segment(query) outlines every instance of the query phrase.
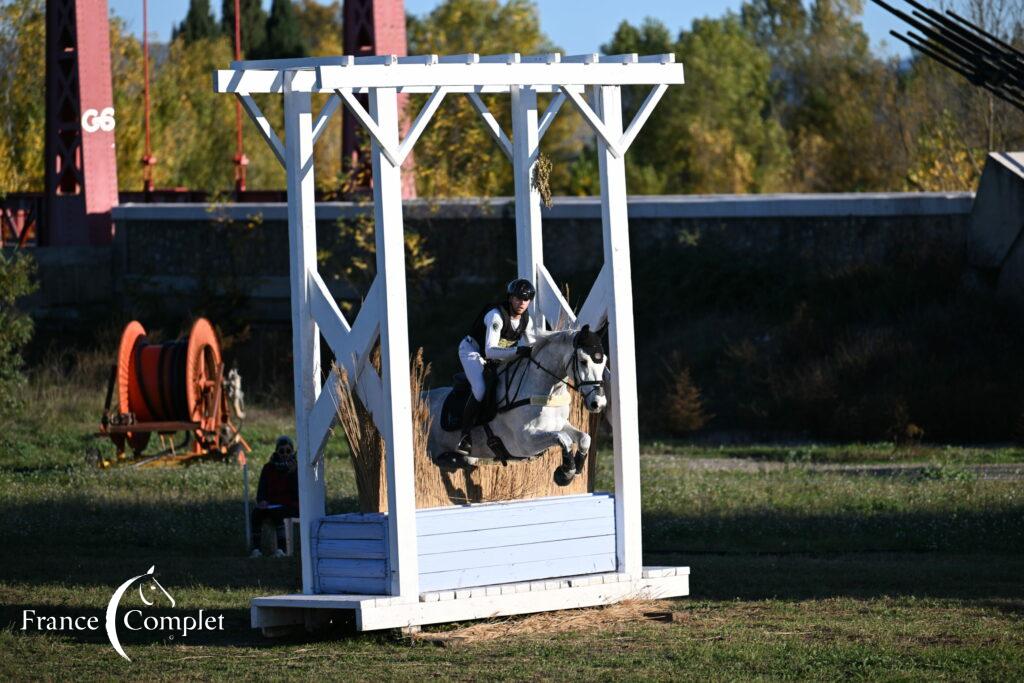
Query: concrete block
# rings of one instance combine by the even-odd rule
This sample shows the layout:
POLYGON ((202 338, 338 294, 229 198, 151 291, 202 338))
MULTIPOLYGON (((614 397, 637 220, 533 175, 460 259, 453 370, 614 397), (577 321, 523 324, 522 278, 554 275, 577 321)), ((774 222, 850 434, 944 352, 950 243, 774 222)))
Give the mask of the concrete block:
POLYGON ((995 269, 1006 266, 1018 266, 1007 262, 1024 225, 1024 152, 1000 152, 989 154, 972 208, 967 235, 967 258, 970 265, 978 268, 995 269))

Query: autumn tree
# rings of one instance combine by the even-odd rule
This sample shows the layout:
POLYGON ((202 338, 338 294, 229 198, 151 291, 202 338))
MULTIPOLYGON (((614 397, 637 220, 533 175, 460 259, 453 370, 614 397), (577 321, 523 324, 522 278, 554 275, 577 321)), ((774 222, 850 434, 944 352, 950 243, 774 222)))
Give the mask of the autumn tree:
MULTIPOLYGON (((240 18, 241 48, 243 55, 247 56, 260 49, 266 37, 266 24, 268 17, 261 4, 260 0, 240 0, 240 18)), ((223 34, 234 40, 235 0, 223 0, 221 15, 222 19, 221 23, 223 34)))

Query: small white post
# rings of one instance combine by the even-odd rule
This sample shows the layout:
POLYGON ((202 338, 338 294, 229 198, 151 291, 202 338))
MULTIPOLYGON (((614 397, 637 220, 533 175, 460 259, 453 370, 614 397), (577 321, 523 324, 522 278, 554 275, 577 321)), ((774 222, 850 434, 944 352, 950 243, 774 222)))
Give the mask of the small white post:
POLYGON ((314 594, 314 572, 311 537, 314 526, 325 514, 325 493, 323 464, 310 437, 308 420, 321 388, 319 331, 311 313, 307 285, 310 271, 316 271, 316 234, 311 96, 308 92, 292 92, 290 82, 296 71, 285 71, 284 108, 286 139, 285 157, 287 182, 294 381, 299 491, 302 581, 304 594, 314 594))
MULTIPOLYGON (((543 245, 540 194, 533 186, 532 179, 539 152, 537 93, 533 88, 512 85, 510 89, 513 132, 513 171, 514 179, 518 277, 528 280, 538 287, 537 265, 543 263, 543 245)), ((530 305, 530 314, 538 331, 544 327, 543 308, 536 299, 530 305)))
POLYGON ((375 137, 371 143, 373 179, 377 280, 381 289, 380 304, 381 374, 385 412, 391 417, 381 429, 386 446, 389 540, 389 555, 391 571, 391 594, 412 601, 418 600, 418 571, 414 464, 406 291, 401 168, 392 163, 383 152, 381 143, 397 150, 399 130, 396 88, 370 88, 370 110, 382 137, 379 143, 375 137))
MULTIPOLYGON (((609 389, 614 452, 616 540, 618 572, 640 577, 642 569, 640 475, 635 352, 625 166, 624 159, 615 155, 599 135, 597 139, 602 206, 604 263, 609 272, 610 294, 608 308, 611 379, 609 389)), ((620 139, 623 130, 620 86, 590 86, 591 98, 596 111, 613 140, 620 139)))

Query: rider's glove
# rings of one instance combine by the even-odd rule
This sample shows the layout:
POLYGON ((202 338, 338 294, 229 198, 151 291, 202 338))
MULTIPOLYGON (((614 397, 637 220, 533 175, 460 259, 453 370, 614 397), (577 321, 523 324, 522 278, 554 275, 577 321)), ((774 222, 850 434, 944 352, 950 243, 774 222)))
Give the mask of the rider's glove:
POLYGON ((516 351, 518 358, 529 358, 531 355, 532 348, 529 346, 519 346, 516 351))

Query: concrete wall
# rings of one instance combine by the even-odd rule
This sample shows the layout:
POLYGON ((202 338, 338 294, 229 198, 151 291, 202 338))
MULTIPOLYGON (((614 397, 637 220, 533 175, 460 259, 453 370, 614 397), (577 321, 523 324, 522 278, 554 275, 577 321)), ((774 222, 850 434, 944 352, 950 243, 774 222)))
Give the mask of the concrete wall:
MULTIPOLYGON (((813 269, 962 257, 972 197, 970 193, 877 194, 633 197, 629 204, 632 251, 675 249, 692 240, 744 256, 794 258, 813 269)), ((113 289, 123 300, 159 295, 167 305, 185 307, 198 291, 244 295, 254 320, 283 321, 288 319, 286 214, 284 204, 225 205, 128 205, 116 208, 117 233, 111 261, 113 289)), ((436 259, 431 277, 443 286, 514 276, 514 206, 510 197, 488 200, 410 201, 405 208, 407 228, 425 238, 425 249, 436 259)), ((594 198, 559 198, 544 214, 545 259, 557 280, 595 271, 601 265, 600 205, 594 198)), ((349 255, 339 235, 339 222, 368 217, 371 207, 349 203, 318 204, 318 236, 321 252, 333 251, 335 262, 347 262, 349 255)), ((331 286, 338 298, 358 298, 359 291, 337 281, 331 286)))
MULTIPOLYGON (((201 311, 221 322, 232 316, 254 327, 278 330, 269 341, 259 341, 251 351, 253 358, 287 341, 289 310, 286 210, 283 204, 210 205, 190 204, 128 204, 115 208, 116 238, 110 248, 49 248, 33 250, 39 265, 40 291, 24 303, 37 320, 37 340, 62 339, 72 333, 85 342, 98 327, 116 327, 132 316, 154 322, 187 319, 201 311)), ((942 194, 879 194, 633 197, 629 204, 631 240, 635 272, 644 267, 644 254, 680 252, 697 244, 718 258, 735 258, 750 263, 771 258, 789 267, 824 273, 847 267, 963 262, 973 196, 968 193, 942 194)), ((425 287, 441 296, 470 293, 479 284, 481 297, 493 296, 494 283, 514 276, 514 204, 509 197, 488 200, 410 201, 405 208, 407 228, 423 237, 424 247, 435 260, 425 287)), ((556 280, 587 288, 601 261, 600 204, 592 198, 556 198, 553 208, 544 210, 545 259, 556 280)), ((332 256, 322 270, 337 298, 359 300, 360 289, 329 278, 352 257, 352 244, 339 237, 339 221, 359 222, 370 230, 370 206, 348 203, 325 203, 318 205, 318 231, 321 252, 332 256)), ((657 292, 637 292, 636 298, 656 296, 657 292)))

